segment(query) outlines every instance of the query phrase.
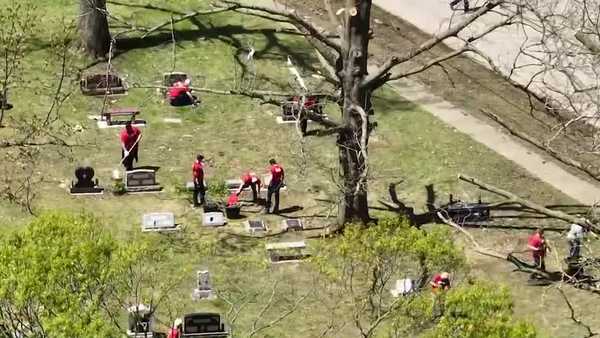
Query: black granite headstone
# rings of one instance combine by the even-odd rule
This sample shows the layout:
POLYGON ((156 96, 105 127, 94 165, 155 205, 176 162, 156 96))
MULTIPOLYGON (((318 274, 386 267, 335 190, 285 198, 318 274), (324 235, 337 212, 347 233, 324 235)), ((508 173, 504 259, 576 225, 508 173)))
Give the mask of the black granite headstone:
POLYGON ((98 179, 94 180, 94 171, 92 167, 78 167, 75 171, 75 176, 77 180, 72 186, 70 190, 71 194, 95 194, 102 193, 104 189, 98 186, 98 179))

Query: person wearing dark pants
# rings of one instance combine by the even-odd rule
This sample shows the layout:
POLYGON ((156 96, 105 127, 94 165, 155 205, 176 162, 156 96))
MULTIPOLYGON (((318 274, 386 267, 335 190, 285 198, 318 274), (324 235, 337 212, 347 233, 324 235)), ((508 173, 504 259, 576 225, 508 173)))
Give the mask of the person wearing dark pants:
POLYGON ((261 182, 256 173, 252 172, 246 172, 241 176, 242 184, 236 194, 238 197, 242 192, 243 190, 249 187, 251 188, 253 195, 253 202, 257 202, 261 187, 261 182))
POLYGON ((265 211, 267 213, 279 213, 279 194, 280 190, 283 185, 284 177, 285 176, 284 169, 277 163, 275 159, 270 159, 269 163, 270 163, 271 180, 269 184, 268 189, 265 211), (274 194, 274 205, 271 211, 271 202, 274 194))
POLYGON ((450 6, 452 10, 454 10, 454 6, 460 2, 463 2, 464 7, 464 11, 465 13, 469 11, 469 0, 453 0, 450 2, 450 6))
POLYGON ((204 183, 203 155, 198 154, 196 159, 193 164, 192 168, 194 188, 193 199, 193 204, 195 208, 205 203, 205 195, 206 191, 204 183))
POLYGON ((132 126, 131 121, 127 121, 125 128, 120 133, 120 138, 122 151, 121 155, 122 159, 122 163, 127 171, 133 170, 133 165, 134 159, 137 163, 138 159, 138 155, 139 141, 142 137, 140 129, 132 126))
POLYGON ((546 271, 545 266, 545 257, 546 253, 549 249, 546 244, 544 235, 544 231, 542 228, 538 228, 528 239, 528 248, 532 253, 532 257, 536 268, 542 271, 546 271))
POLYGON ((580 257, 581 242, 584 236, 585 228, 578 224, 574 223, 570 225, 569 231, 567 235, 569 250, 569 257, 580 257))

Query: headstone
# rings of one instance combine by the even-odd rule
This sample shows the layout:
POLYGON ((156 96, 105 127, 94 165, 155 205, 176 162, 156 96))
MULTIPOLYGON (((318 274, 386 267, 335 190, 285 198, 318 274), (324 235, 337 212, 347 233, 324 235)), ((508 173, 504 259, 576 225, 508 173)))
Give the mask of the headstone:
POLYGON ((207 299, 213 299, 214 297, 212 286, 210 280, 210 275, 209 271, 205 270, 200 270, 202 271, 197 271, 197 287, 193 290, 192 297, 194 300, 207 299))
POLYGON ((222 226, 226 224, 226 220, 224 214, 221 212, 206 212, 204 213, 203 214, 203 225, 206 226, 222 226))
POLYGON ((303 241, 299 241, 295 242, 287 242, 269 243, 265 246, 269 259, 270 263, 277 263, 298 262, 311 256, 306 250, 306 243, 303 241))
POLYGON ((408 279, 402 279, 396 280, 396 283, 394 288, 390 290, 391 293, 393 297, 398 298, 396 297, 407 295, 414 291, 415 291, 414 286, 412 279, 406 278, 408 279))
POLYGON ((169 73, 164 73, 163 76, 163 86, 168 88, 169 87, 173 86, 176 82, 182 82, 189 78, 188 77, 186 73, 182 72, 171 72, 169 73))
POLYGON ((91 74, 84 77, 80 82, 80 86, 81 90, 84 95, 97 96, 105 95, 108 93, 109 95, 120 94, 125 93, 127 89, 125 84, 123 80, 118 76, 114 74, 99 73, 95 74, 91 74))
POLYGON ((150 169, 135 169, 137 170, 127 171, 125 175, 125 184, 127 193, 144 192, 157 192, 163 189, 156 181, 155 176, 157 171, 150 169))
POLYGON ((87 194, 102 194, 104 189, 98 186, 98 179, 94 180, 94 172, 93 168, 89 167, 79 167, 75 169, 75 174, 77 181, 73 183, 70 189, 70 193, 74 195, 87 194))
POLYGON ((282 220, 282 229, 286 231, 302 231, 304 228, 302 221, 299 219, 286 219, 282 220))
POLYGON ((234 192, 237 191, 241 187, 243 183, 241 179, 228 179, 230 180, 226 180, 226 184, 227 188, 230 192, 234 192))
POLYGON ((167 212, 161 212, 157 213, 148 213, 143 215, 142 224, 142 232, 149 232, 153 231, 155 232, 168 231, 172 231, 179 230, 179 226, 175 222, 175 218, 173 213, 167 212))
POLYGON ((138 304, 128 308, 128 323, 127 336, 131 338, 150 338, 154 337, 152 330, 153 319, 152 310, 143 304, 138 304))
POLYGON ((245 222, 245 226, 247 231, 251 234, 254 234, 267 231, 267 228, 263 220, 250 220, 245 222))
POLYGON ((192 337, 217 338, 229 337, 229 331, 224 322, 223 324, 220 314, 214 313, 194 313, 192 314, 186 314, 183 318, 182 333, 181 338, 192 337))

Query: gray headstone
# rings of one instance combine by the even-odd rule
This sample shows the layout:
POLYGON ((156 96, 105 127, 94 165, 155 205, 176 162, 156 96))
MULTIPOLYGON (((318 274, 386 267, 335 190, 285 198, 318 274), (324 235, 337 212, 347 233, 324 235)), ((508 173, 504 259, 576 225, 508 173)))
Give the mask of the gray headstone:
POLYGON ((302 221, 299 219, 284 219, 282 222, 282 228, 287 231, 302 231, 304 228, 302 221))
POLYGON ((220 226, 225 225, 226 221, 224 214, 221 212, 205 212, 203 215, 203 225, 206 226, 220 226))
POLYGON ((201 270, 197 272, 197 287, 193 290, 192 297, 194 300, 205 299, 209 299, 214 298, 212 287, 210 280, 210 275, 209 271, 205 270, 201 270))
POLYGON ((126 172, 126 183, 127 187, 131 187, 150 186, 156 185, 155 172, 154 170, 146 169, 137 169, 139 170, 134 170, 126 172))
POLYGON ((267 228, 263 220, 250 220, 245 222, 246 228, 247 231, 252 234, 259 232, 262 232, 267 230, 267 228))
POLYGON ((143 231, 151 231, 172 230, 177 229, 177 225, 175 223, 175 218, 173 213, 167 212, 160 212, 156 213, 148 213, 143 215, 142 223, 142 227, 143 231))

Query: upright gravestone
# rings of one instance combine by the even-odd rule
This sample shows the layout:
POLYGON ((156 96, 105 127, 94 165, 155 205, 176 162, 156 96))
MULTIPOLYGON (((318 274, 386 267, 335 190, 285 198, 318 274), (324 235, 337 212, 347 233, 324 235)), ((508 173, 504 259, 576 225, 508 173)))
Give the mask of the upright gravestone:
POLYGON ((193 337, 220 338, 229 337, 230 334, 228 328, 222 320, 220 314, 214 313, 195 313, 191 314, 186 314, 183 318, 182 334, 181 335, 182 338, 193 337))
POLYGON ((143 215, 142 222, 142 231, 147 232, 153 232, 172 231, 179 230, 178 226, 175 222, 175 218, 173 213, 167 212, 159 212, 155 213, 148 213, 143 215))
POLYGON ((156 171, 151 169, 137 169, 135 170, 127 171, 125 175, 125 184, 127 193, 146 192, 157 192, 162 190, 162 188, 156 181, 156 171))
POLYGON ((197 272, 197 287, 193 290, 192 297, 194 300, 207 299, 213 299, 214 296, 210 279, 210 274, 208 270, 201 270, 197 272))
POLYGON ((98 179, 94 180, 94 172, 93 168, 89 167, 78 167, 75 171, 76 182, 72 182, 70 193, 74 195, 85 194, 102 194, 104 189, 98 186, 98 179))

